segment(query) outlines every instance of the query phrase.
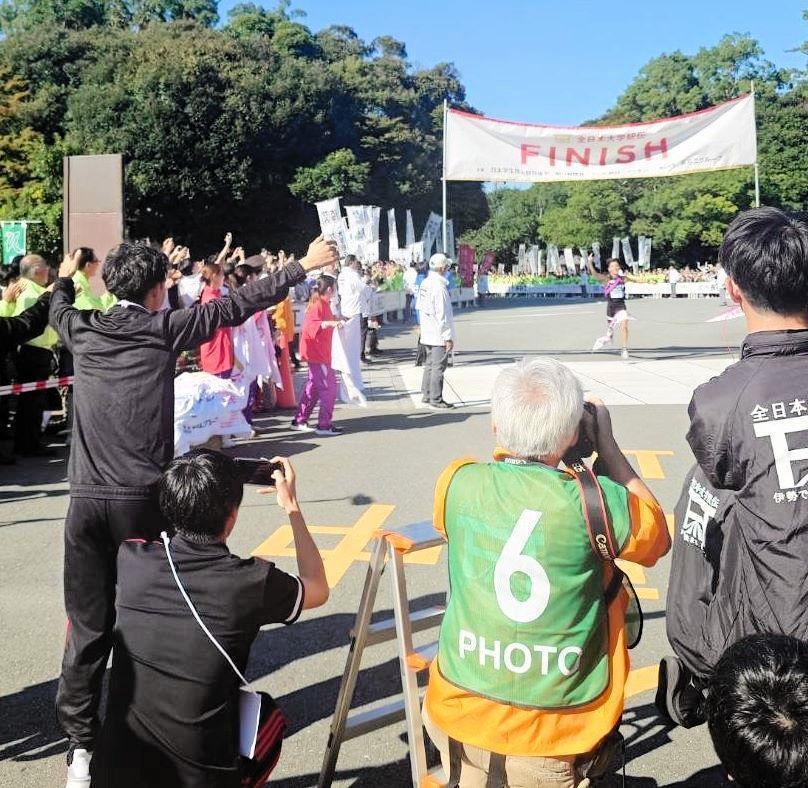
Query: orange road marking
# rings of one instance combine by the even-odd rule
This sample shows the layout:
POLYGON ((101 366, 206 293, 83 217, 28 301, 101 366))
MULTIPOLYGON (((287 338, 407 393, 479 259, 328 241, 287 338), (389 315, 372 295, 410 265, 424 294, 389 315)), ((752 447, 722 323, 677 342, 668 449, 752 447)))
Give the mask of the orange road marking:
POLYGON ((661 480, 666 478, 662 467, 658 458, 662 456, 673 456, 674 452, 666 450, 623 450, 623 454, 628 455, 633 455, 636 459, 639 469, 640 476, 644 479, 656 479, 661 480))
POLYGON ((634 669, 630 671, 626 684, 625 691, 625 697, 628 698, 633 696, 656 688, 658 683, 658 664, 634 669))
MULTIPOLYGON (((395 509, 394 505, 373 504, 361 515, 353 526, 311 525, 308 530, 314 535, 335 535, 343 537, 334 548, 321 548, 320 552, 322 556, 329 587, 334 588, 354 561, 369 561, 371 555, 366 549, 374 534, 384 523, 395 509)), ((293 546, 293 533, 290 525, 282 525, 252 552, 252 556, 269 557, 295 557, 296 552, 293 546)), ((437 546, 405 557, 405 562, 418 565, 435 565, 440 557, 442 546, 437 546)))

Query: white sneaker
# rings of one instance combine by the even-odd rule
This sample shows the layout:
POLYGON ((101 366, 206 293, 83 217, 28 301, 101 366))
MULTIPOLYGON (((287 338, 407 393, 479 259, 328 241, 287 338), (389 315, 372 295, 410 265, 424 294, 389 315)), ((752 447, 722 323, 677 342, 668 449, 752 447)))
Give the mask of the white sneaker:
POLYGON ((627 348, 623 348, 621 354, 621 359, 626 360, 630 359, 629 358, 629 354, 627 348))
POLYGON ((314 432, 315 428, 311 426, 306 423, 299 423, 293 420, 290 425, 290 429, 295 431, 304 432, 314 432))
POLYGON ((90 772, 90 765, 92 753, 83 748, 78 748, 73 751, 71 763, 68 766, 67 779, 65 788, 87 788, 91 785, 90 772))

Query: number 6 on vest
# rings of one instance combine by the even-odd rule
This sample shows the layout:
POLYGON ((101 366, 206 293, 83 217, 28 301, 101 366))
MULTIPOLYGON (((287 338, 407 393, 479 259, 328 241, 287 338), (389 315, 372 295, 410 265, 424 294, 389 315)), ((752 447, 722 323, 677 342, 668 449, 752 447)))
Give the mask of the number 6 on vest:
POLYGON ((504 615, 517 623, 529 623, 539 618, 547 607, 550 595, 550 585, 548 576, 542 565, 535 558, 521 553, 542 517, 542 512, 525 509, 520 516, 496 563, 494 573, 494 584, 497 602, 504 615), (528 598, 523 601, 516 598, 511 588, 511 577, 517 573, 526 574, 530 581, 530 592, 528 598))

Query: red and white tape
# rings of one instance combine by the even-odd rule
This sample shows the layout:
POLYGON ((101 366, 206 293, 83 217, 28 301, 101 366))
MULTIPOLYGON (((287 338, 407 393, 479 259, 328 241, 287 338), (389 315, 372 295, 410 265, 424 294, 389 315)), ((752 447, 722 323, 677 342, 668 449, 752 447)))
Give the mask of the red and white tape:
POLYGON ((22 383, 0 386, 0 396, 17 394, 67 386, 72 384, 74 380, 74 376, 65 376, 65 377, 46 379, 48 380, 22 383))

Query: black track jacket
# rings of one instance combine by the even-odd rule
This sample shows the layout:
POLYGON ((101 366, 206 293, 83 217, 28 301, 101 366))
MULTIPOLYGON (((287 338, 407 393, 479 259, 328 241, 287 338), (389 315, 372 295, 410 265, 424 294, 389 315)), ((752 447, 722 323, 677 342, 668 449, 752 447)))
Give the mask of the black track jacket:
POLYGON ((284 300, 290 287, 305 278, 305 270, 295 261, 277 273, 234 291, 229 296, 189 308, 151 313, 137 304, 117 305, 107 313, 74 309, 74 288, 71 278, 57 279, 51 300, 50 321, 74 358, 75 372, 74 392, 75 416, 68 473, 72 494, 105 498, 116 489, 127 488, 126 495, 146 495, 173 456, 174 376, 176 356, 210 338, 217 328, 239 325, 256 312, 284 300))
POLYGON ((687 439, 698 463, 686 480, 676 511, 676 530, 667 605, 667 633, 674 650, 696 674, 707 677, 725 648, 745 635, 760 632, 783 633, 808 640, 808 330, 756 332, 745 337, 740 361, 695 390, 689 409, 691 423, 687 439))

